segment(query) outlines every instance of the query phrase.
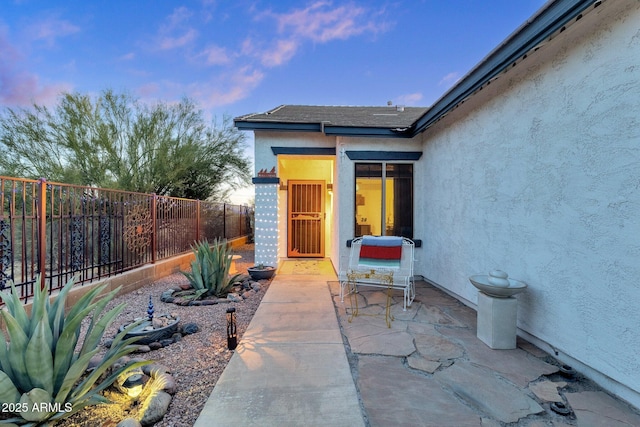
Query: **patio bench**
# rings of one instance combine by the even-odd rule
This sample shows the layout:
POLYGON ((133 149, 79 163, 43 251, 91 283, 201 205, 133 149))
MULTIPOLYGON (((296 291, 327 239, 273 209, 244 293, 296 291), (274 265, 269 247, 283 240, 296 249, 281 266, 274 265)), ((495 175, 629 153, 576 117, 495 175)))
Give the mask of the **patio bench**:
POLYGON ((391 289, 398 289, 403 291, 403 310, 410 306, 415 297, 415 286, 413 274, 414 254, 415 243, 408 238, 392 236, 365 236, 353 239, 351 246, 347 268, 340 272, 340 298, 344 303, 344 296, 357 292, 357 286, 365 286, 385 288, 389 291, 389 297, 391 289))

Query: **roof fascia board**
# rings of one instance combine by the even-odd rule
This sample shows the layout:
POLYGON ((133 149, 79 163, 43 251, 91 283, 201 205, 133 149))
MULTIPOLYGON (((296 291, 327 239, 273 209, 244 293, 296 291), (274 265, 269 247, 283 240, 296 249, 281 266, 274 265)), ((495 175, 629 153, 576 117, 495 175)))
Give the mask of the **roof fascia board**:
POLYGON ((417 120, 413 132, 412 137, 422 132, 449 111, 472 94, 507 67, 546 39, 591 5, 595 5, 599 1, 589 0, 557 0, 546 7, 516 30, 508 39, 490 53, 455 86, 435 103, 421 118, 417 120))
POLYGON ((234 121, 234 125, 240 130, 256 130, 279 131, 293 131, 316 132, 321 132, 321 124, 317 123, 293 123, 271 122, 256 122, 234 121))
POLYGON ((324 125, 324 133, 329 136, 343 136, 366 137, 377 137, 400 138, 410 138, 414 135, 408 132, 408 129, 393 129, 387 128, 365 127, 331 127, 324 125))
POLYGON ((252 179, 252 183, 255 184, 279 184, 280 182, 280 178, 278 177, 253 177, 252 179))
POLYGON ((307 132, 316 132, 323 133, 328 136, 343 136, 368 137, 410 138, 413 136, 408 129, 396 129, 369 127, 349 127, 327 126, 326 123, 300 123, 266 122, 234 121, 234 125, 240 130, 267 131, 307 132))
POLYGON ((422 151, 412 151, 408 152, 400 151, 363 151, 349 150, 345 153, 350 160, 374 160, 381 161, 398 160, 415 161, 419 160, 422 155, 422 151))
POLYGON ((322 155, 335 155, 335 147, 282 147, 272 146, 271 148, 273 155, 309 155, 313 156, 322 155))

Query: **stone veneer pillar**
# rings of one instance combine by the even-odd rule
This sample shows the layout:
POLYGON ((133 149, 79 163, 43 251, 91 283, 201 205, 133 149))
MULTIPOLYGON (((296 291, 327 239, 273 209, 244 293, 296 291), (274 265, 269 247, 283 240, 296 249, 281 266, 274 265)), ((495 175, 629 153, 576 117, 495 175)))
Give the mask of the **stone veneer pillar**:
POLYGON ((255 189, 255 228, 254 232, 255 246, 255 265, 261 264, 273 266, 277 266, 278 258, 278 198, 279 178, 272 178, 270 179, 254 179, 255 189))

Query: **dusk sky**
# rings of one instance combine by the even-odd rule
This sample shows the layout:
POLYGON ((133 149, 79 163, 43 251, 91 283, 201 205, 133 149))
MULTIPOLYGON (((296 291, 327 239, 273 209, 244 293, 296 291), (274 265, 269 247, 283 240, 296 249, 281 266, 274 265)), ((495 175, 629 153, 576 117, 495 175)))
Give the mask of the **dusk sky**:
POLYGON ((170 1, 166 0, 120 0, 100 1, 78 0, 0 0, 0 107, 28 106, 33 103, 53 105, 62 91, 96 94, 105 89, 129 92, 143 101, 174 101, 186 96, 194 100, 210 117, 237 116, 254 112, 263 112, 282 104, 333 105, 386 105, 387 101, 408 106, 429 106, 546 2, 542 0, 437 1, 433 0, 278 1, 238 0, 233 1, 211 0, 170 1))

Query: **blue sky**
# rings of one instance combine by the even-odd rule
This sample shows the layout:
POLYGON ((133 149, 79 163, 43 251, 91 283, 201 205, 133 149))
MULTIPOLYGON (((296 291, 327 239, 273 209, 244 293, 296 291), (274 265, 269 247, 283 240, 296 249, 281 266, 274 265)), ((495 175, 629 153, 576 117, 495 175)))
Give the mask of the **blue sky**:
POLYGON ((33 103, 53 105, 62 91, 96 94, 107 88, 129 92, 144 101, 174 101, 186 96, 196 101, 206 113, 218 118, 265 111, 282 104, 337 105, 386 105, 387 101, 408 106, 429 106, 503 40, 544 4, 544 0, 411 0, 298 1, 222 0, 117 0, 101 1, 79 0, 0 0, 0 107, 28 106, 33 103))

